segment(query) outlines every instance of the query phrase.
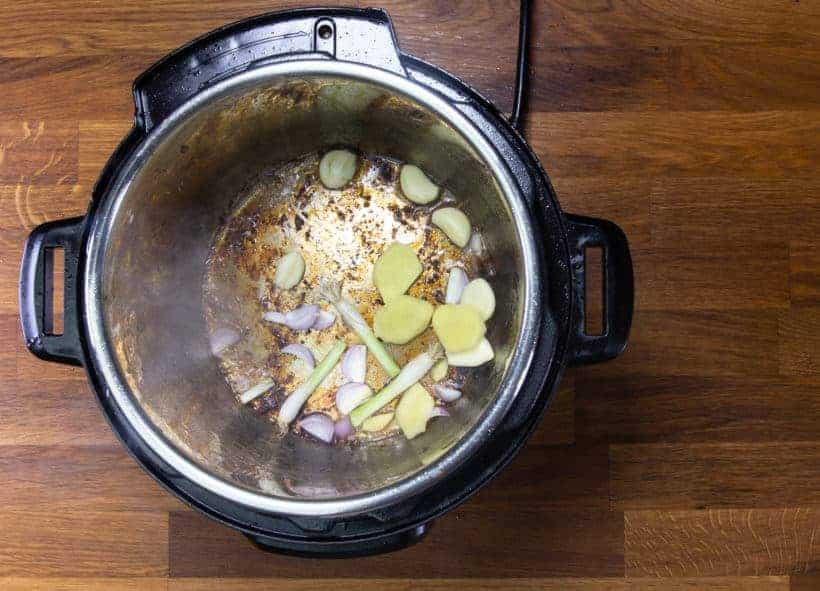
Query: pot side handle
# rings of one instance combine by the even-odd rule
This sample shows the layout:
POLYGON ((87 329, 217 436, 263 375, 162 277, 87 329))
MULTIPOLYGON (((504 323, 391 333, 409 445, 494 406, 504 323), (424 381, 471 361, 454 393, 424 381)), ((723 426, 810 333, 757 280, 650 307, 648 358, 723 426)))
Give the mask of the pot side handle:
POLYGON ((569 365, 575 365, 601 362, 618 356, 626 347, 632 320, 634 295, 633 270, 627 238, 621 228, 612 222, 601 219, 565 214, 570 250, 571 269, 574 292, 573 317, 571 332, 573 340, 570 350, 569 365), (585 332, 586 314, 585 250, 588 246, 602 248, 604 327, 601 335, 590 335, 585 332))
POLYGON ((49 361, 78 366, 82 365, 82 350, 79 338, 77 290, 77 279, 81 237, 84 227, 85 218, 79 217, 45 223, 35 228, 27 239, 23 252, 19 288, 20 315, 22 328, 27 348, 37 357, 49 361), (53 252, 55 248, 63 248, 65 263, 64 273, 63 334, 53 334, 53 252))
POLYGON ((296 59, 333 59, 369 65, 407 76, 400 60, 399 47, 390 18, 384 10, 372 8, 308 8, 269 13, 234 23, 213 31, 174 51, 139 76, 133 86, 136 125, 148 132, 160 123, 177 108, 200 92, 222 80, 247 70, 274 62, 296 59))
POLYGON ((350 558, 370 556, 388 553, 403 549, 419 542, 426 534, 431 524, 425 523, 404 530, 371 537, 345 540, 282 539, 264 536, 246 534, 249 540, 260 549, 270 552, 307 558, 350 558))

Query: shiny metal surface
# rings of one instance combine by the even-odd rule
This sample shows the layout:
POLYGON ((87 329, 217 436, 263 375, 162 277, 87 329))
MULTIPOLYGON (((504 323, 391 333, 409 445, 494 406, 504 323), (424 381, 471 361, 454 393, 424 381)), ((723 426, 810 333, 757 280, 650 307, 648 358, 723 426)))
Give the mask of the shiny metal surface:
POLYGON ((158 126, 123 169, 111 196, 96 215, 88 242, 85 309, 95 369, 104 376, 112 397, 145 443, 185 477, 224 497, 264 511, 311 516, 351 515, 388 505, 429 487, 471 455, 490 436, 513 401, 531 363, 540 309, 541 279, 535 272, 535 240, 526 207, 501 158, 477 129, 443 98, 403 77, 369 67, 330 61, 297 61, 266 66, 236 76, 198 95, 158 126), (500 354, 494 369, 476 373, 469 403, 459 408, 449 426, 437 421, 425 435, 409 443, 397 439, 349 448, 330 448, 293 436, 275 437, 268 422, 237 406, 210 350, 202 308, 203 273, 211 242, 248 182, 272 166, 333 145, 352 145, 366 153, 382 154, 419 163, 463 201, 470 218, 482 231, 499 273, 493 279, 500 295, 499 311, 490 327, 490 337, 500 354), (335 94, 322 89, 341 85, 353 91, 335 94))

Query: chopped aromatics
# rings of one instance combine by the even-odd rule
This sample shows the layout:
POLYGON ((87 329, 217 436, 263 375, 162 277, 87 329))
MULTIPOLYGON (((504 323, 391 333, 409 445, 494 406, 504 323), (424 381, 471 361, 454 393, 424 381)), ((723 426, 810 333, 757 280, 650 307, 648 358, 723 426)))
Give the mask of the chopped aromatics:
POLYGON ((462 294, 460 302, 465 305, 471 306, 476 309, 483 320, 486 321, 491 317, 495 309, 496 303, 494 293, 489 283, 484 278, 477 278, 466 285, 462 294))
POLYGON ((361 424, 361 430, 369 432, 376 432, 384 430, 392 421, 394 413, 385 413, 370 417, 361 424))
POLYGON ((319 309, 316 319, 314 323, 311 327, 311 329, 316 330, 324 330, 330 327, 336 320, 336 316, 331 312, 319 309))
POLYGON ((287 426, 294 420, 309 397, 335 366, 338 362, 345 348, 345 344, 340 341, 336 341, 334 345, 327 354, 311 373, 305 382, 300 385, 292 394, 286 398, 279 412, 278 421, 283 426, 287 426))
POLYGON ((274 386, 274 382, 270 380, 265 380, 250 388, 240 395, 240 403, 245 404, 264 394, 274 386))
POLYGON ((481 365, 494 359, 494 352, 488 340, 484 337, 475 348, 466 351, 455 353, 447 353, 447 359, 449 364, 456 367, 476 367, 481 365))
POLYGON ((470 238, 468 245, 468 250, 474 255, 479 256, 483 255, 484 251, 484 246, 481 234, 477 232, 473 232, 470 238))
POLYGON ((435 384, 433 388, 436 397, 445 402, 452 402, 460 398, 462 394, 460 390, 441 384, 435 384))
POLYGON ((366 364, 367 350, 364 345, 350 345, 342 358, 341 365, 341 370, 344 377, 348 382, 364 382, 366 375, 366 364))
MULTIPOLYGON (((214 257, 206 285, 219 285, 227 274, 244 291, 249 284, 258 297, 263 321, 288 327, 245 326, 245 307, 234 306, 242 316, 211 326, 226 311, 222 307, 206 310, 211 348, 243 404, 252 403, 257 415, 270 411, 282 428, 327 444, 376 439, 400 432, 409 440, 426 432, 432 418, 450 416, 449 404, 461 399, 464 371, 450 368, 474 367, 496 360, 486 334, 497 304, 492 285, 483 278, 470 279, 478 268, 492 282, 496 271, 482 258, 487 252, 485 237, 473 229, 467 216, 419 166, 400 163, 388 157, 369 157, 348 149, 333 149, 315 158, 265 173, 284 198, 271 198, 267 190, 253 207, 271 206, 271 213, 254 219, 251 230, 236 223, 219 236, 214 257), (305 263, 316 260, 336 275, 321 279, 305 263), (271 249, 277 249, 265 273, 257 267, 271 249), (345 223, 344 233, 334 232, 339 220, 345 223), (368 367, 370 354, 381 367, 368 367), (259 354, 259 347, 269 348, 268 354, 259 354), (264 371, 267 363, 278 373, 264 371)), ((316 96, 324 109, 355 112, 365 108, 379 95, 337 85, 325 85, 316 96)), ((433 461, 437 454, 421 452, 422 463, 433 461)))
POLYGON ((307 415, 299 422, 298 426, 304 431, 315 438, 325 443, 331 443, 334 437, 335 425, 333 420, 326 414, 317 412, 307 415))
POLYGON ((335 307, 344 321, 361 339, 379 363, 385 370, 390 377, 398 375, 401 369, 381 342, 373 333, 370 327, 362 317, 355 305, 342 296, 338 286, 327 282, 322 282, 321 287, 322 297, 335 307))
POLYGON ((335 422, 335 435, 336 439, 342 441, 348 439, 354 432, 354 430, 349 418, 350 417, 344 416, 335 422))
POLYGON ((357 165, 357 159, 355 154, 347 150, 332 150, 324 155, 321 160, 319 166, 319 173, 322 184, 329 189, 338 189, 349 183, 355 174, 357 165))
POLYGON ((403 367, 398 375, 374 396, 353 410, 350 414, 352 424, 357 428, 366 419, 381 409, 424 377, 429 371, 442 354, 441 348, 437 343, 428 351, 422 353, 414 358, 403 367))
POLYGON ((420 204, 426 204, 435 200, 439 194, 439 187, 430 181, 430 180, 421 169, 413 165, 404 165, 401 170, 400 177, 400 183, 402 192, 406 198, 415 203, 420 204))
POLYGON ((409 246, 400 242, 395 242, 387 247, 375 263, 373 271, 373 281, 385 303, 389 303, 394 298, 405 293, 422 272, 422 266, 415 251, 409 246))
POLYGON ((302 360, 310 372, 315 368, 315 359, 311 351, 305 346, 301 344, 295 343, 282 348, 281 353, 292 355, 302 360))
POLYGON ((416 383, 404 393, 396 408, 395 415, 397 424, 408 439, 412 439, 426 430, 427 422, 435 405, 434 399, 422 385, 416 383))
POLYGON ((485 324, 477 312, 473 307, 460 304, 454 305, 447 304, 436 308, 432 321, 433 328, 438 338, 448 353, 455 353, 469 350, 476 346, 484 335, 486 330, 485 324))
POLYGON ((296 331, 308 331, 314 324, 318 315, 319 307, 314 304, 305 304, 287 313, 273 312, 275 311, 267 312, 262 317, 266 321, 283 324, 296 331))
POLYGON ((301 280, 305 271, 305 262, 301 254, 297 251, 293 251, 284 255, 279 261, 277 265, 274 280, 275 286, 280 289, 290 289, 297 285, 301 280))
POLYGON ((374 331, 377 337, 388 343, 397 344, 406 344, 425 330, 429 324, 433 314, 434 308, 430 303, 420 299, 405 295, 401 295, 392 300, 386 305, 380 308, 374 315, 374 331))
POLYGON ((372 389, 367 384, 355 382, 351 382, 343 385, 337 390, 336 397, 336 407, 341 414, 346 415, 373 395, 372 389))
POLYGON ((465 271, 459 267, 454 267, 450 270, 445 299, 445 304, 457 304, 460 300, 464 289, 468 283, 468 277, 465 271))
POLYGON ((432 223, 443 231, 452 242, 461 248, 463 248, 468 244, 471 233, 471 228, 469 220, 465 214, 456 208, 450 207, 446 207, 437 210, 432 214, 431 219, 432 223))
POLYGON ((443 380, 446 376, 448 372, 448 364, 446 359, 441 359, 434 365, 429 374, 431 379, 436 382, 443 380))

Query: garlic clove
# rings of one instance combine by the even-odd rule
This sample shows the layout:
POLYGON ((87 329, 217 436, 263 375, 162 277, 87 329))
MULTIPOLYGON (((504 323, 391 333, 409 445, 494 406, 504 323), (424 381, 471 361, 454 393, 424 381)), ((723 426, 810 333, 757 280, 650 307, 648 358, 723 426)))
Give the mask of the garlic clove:
POLYGON ((339 189, 348 184, 355 174, 357 166, 357 157, 353 152, 346 150, 332 150, 324 155, 321 160, 319 166, 319 173, 322 184, 329 189, 339 189))
POLYGON ((484 278, 477 278, 467 284, 462 293, 460 303, 471 306, 476 309, 484 321, 487 321, 492 315, 495 309, 496 302, 493 290, 489 283, 484 278))
POLYGON ((432 223, 443 231, 452 242, 463 249, 468 243, 471 235, 471 228, 469 220, 465 214, 456 208, 450 207, 444 207, 433 212, 431 219, 432 223))
POLYGON ((427 204, 438 198, 440 190, 438 186, 431 181, 421 169, 413 165, 407 164, 401 167, 400 180, 401 191, 408 200, 418 204, 427 204))
POLYGON ((284 255, 279 261, 277 265, 274 280, 275 286, 280 289, 290 289, 296 286, 301 280, 305 271, 305 262, 301 254, 297 251, 293 251, 284 255))

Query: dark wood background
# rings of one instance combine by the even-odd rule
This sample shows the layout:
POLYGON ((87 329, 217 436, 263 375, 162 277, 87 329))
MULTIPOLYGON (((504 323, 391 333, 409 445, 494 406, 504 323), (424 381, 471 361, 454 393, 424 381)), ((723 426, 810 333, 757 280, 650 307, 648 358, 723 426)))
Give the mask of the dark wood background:
MULTIPOLYGON (((221 24, 291 4, 273 1, 153 0, 147 2, 62 0, 3 2, 0 15, 0 589, 125 590, 365 589, 736 590, 771 591, 820 589, 820 175, 820 3, 816 0, 540 0, 536 6, 528 139, 548 170, 566 210, 613 219, 627 231, 633 249, 637 295, 631 346, 616 362, 569 371, 557 400, 533 440, 500 478, 437 524, 425 543, 392 556, 349 561, 316 562, 261 554, 232 532, 205 519, 160 490, 121 449, 95 405, 81 370, 38 362, 22 346, 17 319, 17 275, 23 239, 40 222, 84 213, 92 184, 106 158, 130 126, 132 78, 169 50, 221 24)), ((448 68, 508 110, 511 101, 517 18, 516 1, 386 0, 404 50, 448 68)))

